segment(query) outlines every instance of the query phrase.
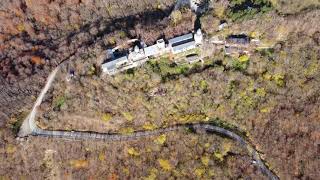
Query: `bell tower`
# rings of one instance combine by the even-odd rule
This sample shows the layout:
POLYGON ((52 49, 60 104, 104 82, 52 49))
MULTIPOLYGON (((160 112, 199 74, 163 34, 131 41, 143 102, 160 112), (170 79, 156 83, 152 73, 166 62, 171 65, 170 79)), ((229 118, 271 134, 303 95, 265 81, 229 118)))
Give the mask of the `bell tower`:
POLYGON ((194 38, 196 45, 201 45, 203 40, 203 35, 201 29, 198 29, 194 35, 194 38))

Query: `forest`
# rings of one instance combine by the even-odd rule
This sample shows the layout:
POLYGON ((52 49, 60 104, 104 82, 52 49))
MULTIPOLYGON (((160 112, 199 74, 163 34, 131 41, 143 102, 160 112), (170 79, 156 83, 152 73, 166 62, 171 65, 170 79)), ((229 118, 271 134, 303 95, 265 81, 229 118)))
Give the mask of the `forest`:
POLYGON ((159 136, 128 142, 74 141, 39 137, 17 138, 19 127, 30 111, 34 102, 45 83, 46 78, 53 68, 62 63, 62 69, 45 99, 39 108, 37 119, 38 126, 45 129, 56 129, 122 133, 127 134, 137 130, 150 130, 176 124, 213 121, 217 125, 241 132, 258 151, 265 162, 281 179, 317 179, 319 172, 320 125, 319 120, 320 48, 319 1, 315 0, 216 0, 208 1, 208 11, 200 16, 201 26, 206 38, 243 33, 260 40, 262 48, 254 49, 250 56, 231 57, 214 48, 208 48, 206 53, 211 55, 205 59, 205 64, 184 65, 178 66, 167 57, 151 61, 144 66, 111 77, 101 74, 100 64, 105 60, 105 49, 123 44, 130 39, 137 38, 144 40, 148 44, 153 44, 160 36, 169 38, 187 33, 193 30, 197 15, 187 8, 174 11, 175 1, 171 0, 124 0, 120 1, 84 0, 5 0, 0 3, 0 179, 126 179, 247 179, 264 179, 265 177, 254 165, 250 156, 236 143, 226 138, 216 135, 198 134, 188 131, 167 133, 159 136), (224 21, 229 25, 222 31, 217 27, 224 21), (74 71, 74 77, 67 81, 70 71, 74 71))

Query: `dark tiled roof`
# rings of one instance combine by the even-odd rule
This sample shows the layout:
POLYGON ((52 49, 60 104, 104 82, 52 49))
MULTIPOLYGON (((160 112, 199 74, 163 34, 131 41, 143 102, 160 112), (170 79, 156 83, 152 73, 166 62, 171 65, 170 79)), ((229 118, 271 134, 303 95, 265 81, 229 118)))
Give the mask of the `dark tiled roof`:
POLYGON ((169 44, 173 45, 176 44, 177 44, 184 41, 189 41, 193 39, 193 34, 191 33, 184 35, 177 37, 176 37, 172 39, 168 40, 169 44))
POLYGON ((226 42, 230 44, 238 44, 245 45, 250 43, 250 38, 248 36, 244 35, 232 35, 226 38, 226 42))
POLYGON ((192 42, 189 42, 179 45, 173 47, 173 52, 178 52, 183 51, 187 49, 189 49, 195 47, 195 41, 190 41, 192 42))

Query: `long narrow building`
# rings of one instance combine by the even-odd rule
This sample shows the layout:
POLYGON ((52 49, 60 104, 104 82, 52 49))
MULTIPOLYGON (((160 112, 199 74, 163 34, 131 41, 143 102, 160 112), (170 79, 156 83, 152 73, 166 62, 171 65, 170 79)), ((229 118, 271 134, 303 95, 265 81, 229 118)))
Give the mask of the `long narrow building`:
MULTIPOLYGON (((142 65, 144 63, 150 59, 148 58, 153 58, 161 56, 167 53, 177 54, 191 50, 202 44, 202 33, 199 28, 195 34, 191 33, 176 37, 168 40, 168 44, 166 44, 164 39, 159 39, 154 45, 146 47, 140 48, 136 46, 127 54, 118 58, 113 58, 109 61, 105 63, 101 66, 103 73, 110 74, 108 75, 113 75, 119 72, 142 65)), ((110 57, 114 57, 113 53, 110 57)))

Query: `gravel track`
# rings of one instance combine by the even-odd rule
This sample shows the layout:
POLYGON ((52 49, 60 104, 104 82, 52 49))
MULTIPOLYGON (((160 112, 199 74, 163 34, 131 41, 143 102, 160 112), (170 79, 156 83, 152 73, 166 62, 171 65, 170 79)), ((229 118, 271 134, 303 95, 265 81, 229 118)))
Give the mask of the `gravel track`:
POLYGON ((150 131, 137 131, 133 133, 129 134, 106 133, 88 132, 74 131, 52 130, 44 130, 37 128, 34 129, 31 135, 36 136, 40 136, 58 138, 76 139, 89 140, 101 140, 114 142, 117 141, 126 141, 137 140, 144 137, 150 137, 158 135, 169 132, 185 130, 190 129, 196 130, 196 132, 199 130, 203 131, 204 130, 209 133, 212 133, 222 135, 232 139, 240 144, 244 148, 246 148, 252 158, 255 162, 255 164, 261 171, 265 175, 272 180, 277 180, 279 179, 264 163, 261 159, 257 151, 243 138, 237 134, 229 130, 211 124, 199 123, 194 124, 182 124, 150 131))
POLYGON ((94 140, 115 141, 125 141, 136 140, 143 137, 150 137, 161 134, 174 131, 179 131, 189 129, 194 130, 196 133, 198 130, 205 131, 211 133, 222 135, 232 139, 237 142, 243 147, 247 149, 250 155, 255 162, 255 164, 261 171, 264 174, 271 180, 277 180, 279 179, 264 163, 261 159, 257 151, 242 137, 234 132, 221 127, 210 124, 205 123, 185 124, 180 124, 164 128, 162 128, 150 131, 137 131, 133 133, 129 134, 106 133, 90 132, 75 131, 53 130, 45 130, 41 129, 36 125, 35 120, 37 108, 41 103, 46 93, 50 88, 58 71, 60 67, 59 65, 57 68, 52 71, 47 80, 47 82, 36 101, 31 112, 24 121, 21 127, 18 135, 19 137, 34 136, 39 136, 56 138, 79 139, 87 140, 88 139, 94 140))

